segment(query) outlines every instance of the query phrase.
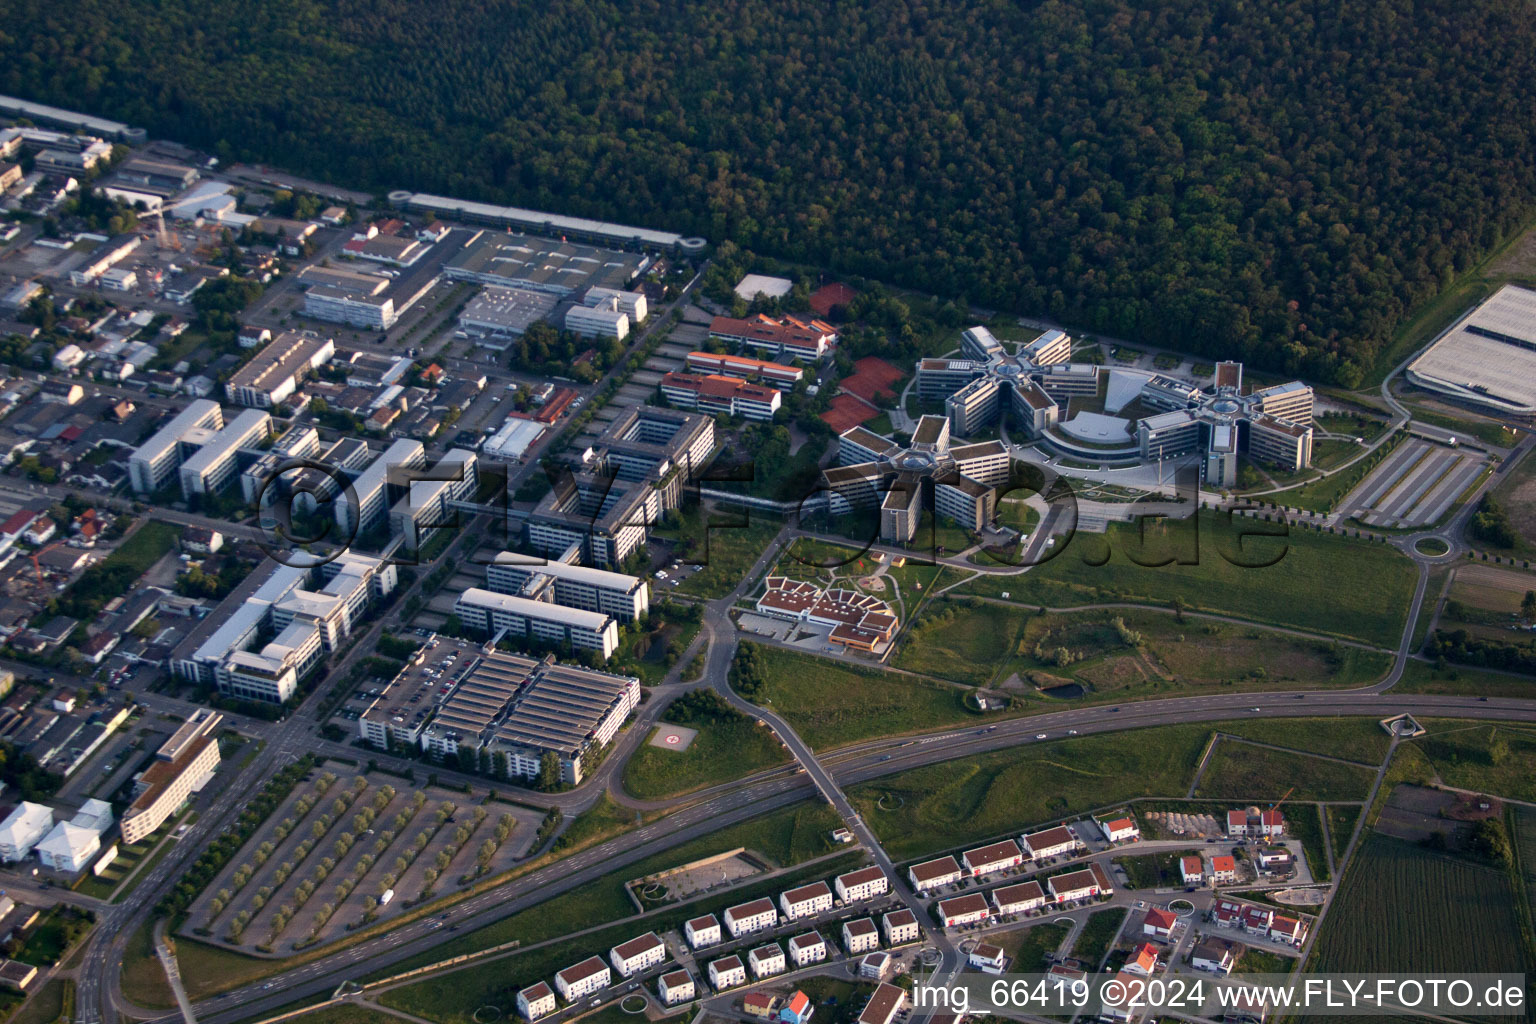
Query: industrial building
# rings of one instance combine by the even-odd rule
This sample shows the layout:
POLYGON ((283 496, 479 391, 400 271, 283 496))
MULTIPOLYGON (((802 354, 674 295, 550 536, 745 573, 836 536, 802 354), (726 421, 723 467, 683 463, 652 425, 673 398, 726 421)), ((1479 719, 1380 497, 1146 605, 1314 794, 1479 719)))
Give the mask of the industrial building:
POLYGON ((294 395, 303 377, 331 360, 336 351, 333 339, 285 330, 229 378, 225 385, 226 395, 231 402, 254 408, 271 409, 294 395))
POLYGON ((480 231, 445 264, 443 272, 451 280, 545 292, 562 298, 591 287, 623 289, 650 265, 651 259, 644 255, 563 242, 531 235, 480 231))
POLYGON ((1406 369, 1406 377, 1416 385, 1497 413, 1524 416, 1536 415, 1536 291, 1515 285, 1505 285, 1456 323, 1406 369))
POLYGON ((559 302, 559 297, 548 292, 520 288, 487 286, 466 304, 458 319, 459 328, 486 347, 501 349, 507 347, 511 339, 521 336, 533 323, 547 319, 559 302))
POLYGON ((527 539, 532 550, 547 556, 558 556, 577 544, 583 562, 602 568, 616 567, 645 542, 649 529, 662 515, 681 504, 684 487, 701 473, 714 454, 714 419, 700 414, 641 405, 623 411, 607 427, 570 476, 561 479, 526 518, 527 539))
POLYGON ((552 751, 560 760, 563 781, 576 785, 585 776, 582 761, 588 752, 610 743, 639 702, 639 680, 562 664, 551 656, 541 660, 461 643, 425 675, 421 663, 415 661, 390 684, 359 719, 360 739, 378 748, 411 743, 440 758, 455 758, 462 749, 486 754, 495 773, 509 779, 537 778, 544 755, 552 751), (413 697, 439 694, 445 684, 450 690, 423 709, 413 697))

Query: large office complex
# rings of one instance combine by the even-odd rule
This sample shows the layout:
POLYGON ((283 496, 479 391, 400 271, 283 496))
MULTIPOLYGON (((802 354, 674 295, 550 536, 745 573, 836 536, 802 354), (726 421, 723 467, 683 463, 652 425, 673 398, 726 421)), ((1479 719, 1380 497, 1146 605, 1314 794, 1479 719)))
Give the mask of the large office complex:
POLYGON ((153 764, 139 777, 137 796, 122 815, 121 827, 124 843, 134 844, 150 835, 198 789, 204 784, 220 764, 218 738, 215 731, 222 719, 221 715, 209 709, 199 709, 190 716, 157 751, 153 764))
POLYGON ((328 653, 339 648, 360 623, 370 603, 391 593, 398 579, 394 564, 348 551, 313 569, 275 564, 261 585, 192 651, 182 653, 172 664, 177 675, 208 685, 216 685, 222 693, 240 699, 276 703, 287 701, 296 691, 300 680, 328 653), (265 632, 273 638, 257 650, 247 650, 265 632))
POLYGON ((152 493, 165 486, 189 453, 194 451, 224 425, 222 411, 216 402, 205 399, 195 399, 133 451, 129 459, 129 474, 133 489, 140 494, 152 493))
POLYGON ((605 613, 554 604, 552 592, 528 596, 505 594, 479 588, 470 588, 462 593, 455 605, 455 613, 464 626, 492 636, 504 633, 514 637, 524 637, 540 642, 598 651, 605 660, 617 649, 619 637, 617 620, 605 613))
MULTIPOLYGON (((583 759, 588 752, 610 743, 639 700, 639 679, 563 665, 550 657, 541 660, 459 642, 449 669, 423 676, 417 669, 419 655, 392 681, 359 719, 359 738, 375 747, 416 746, 441 758, 456 758, 464 751, 485 755, 492 771, 509 779, 537 777, 544 754, 552 751, 560 761, 563 781, 574 785, 584 778, 583 759)), ((455 643, 435 638, 428 644, 455 643)))
POLYGON ((832 354, 838 342, 838 335, 834 327, 820 320, 804 320, 788 316, 776 318, 760 314, 748 319, 715 317, 710 324, 710 336, 725 342, 760 352, 770 358, 820 362, 832 354))
POLYGON ((132 453, 129 459, 129 475, 134 490, 140 493, 152 493, 167 485, 174 474, 179 479, 183 497, 218 492, 236 474, 240 450, 265 439, 271 433, 271 418, 266 412, 255 409, 244 409, 226 424, 218 403, 198 398, 158 430, 132 453))
POLYGON ((949 421, 944 416, 930 415, 921 417, 907 447, 862 427, 854 427, 840 436, 839 466, 824 470, 823 480, 833 516, 878 508, 880 517, 880 540, 890 544, 909 544, 915 537, 925 508, 973 530, 980 530, 995 518, 997 489, 1009 482, 1012 461, 1006 446, 997 440, 965 445, 951 445, 949 421))
POLYGON ((604 613, 621 622, 629 623, 645 616, 649 609, 649 585, 645 580, 634 576, 555 561, 533 561, 512 553, 503 553, 500 560, 487 566, 486 587, 494 592, 524 596, 552 587, 552 600, 560 605, 604 613))
POLYGON ((1536 415, 1536 290, 1507 284, 1460 320, 1409 366, 1405 374, 1414 384, 1496 412, 1525 416, 1536 415))
POLYGON ((268 409, 283 403, 296 392, 300 380, 307 374, 328 362, 335 354, 334 340, 286 330, 280 334, 226 382, 225 391, 230 402, 250 407, 268 409))
POLYGON ((1012 352, 986 328, 978 325, 961 332, 961 358, 919 360, 916 383, 920 398, 943 399, 953 433, 966 437, 1007 417, 1026 438, 1050 442, 1074 455, 1158 459, 1202 452, 1206 483, 1224 488, 1236 483, 1238 455, 1243 452, 1292 472, 1311 465, 1313 390, 1297 381, 1242 393, 1242 364, 1228 361, 1217 365, 1214 385, 1208 390, 1162 375, 1070 363, 1071 337, 1058 330, 1047 331, 1012 352), (1127 405, 1140 405, 1132 434, 1123 419, 1089 411, 1066 423, 1066 408, 1074 398, 1094 402, 1112 391, 1127 405), (1130 387, 1115 387, 1117 376, 1125 378, 1130 387), (1089 448, 1072 448, 1073 442, 1087 440, 1089 448), (1126 444, 1112 452, 1117 440, 1126 444))
POLYGON ((480 231, 446 263, 443 271, 449 279, 550 293, 562 297, 591 287, 623 289, 650 265, 651 259, 645 255, 562 242, 531 235, 480 231))
POLYGON ((411 472, 425 465, 425 450, 419 441, 403 438, 395 441, 352 481, 351 497, 335 501, 334 518, 344 538, 368 531, 386 515, 394 503, 400 500, 408 488, 411 472))
POLYGON ((416 471, 419 478, 410 481, 405 493, 390 510, 389 517, 392 534, 404 537, 407 544, 415 549, 435 529, 452 527, 456 522, 449 507, 452 502, 472 500, 477 490, 477 456, 471 451, 455 448, 446 452, 434 466, 416 471))
POLYGON ((560 480, 527 517, 527 540, 534 552, 557 557, 576 545, 582 562, 604 568, 616 567, 645 542, 648 530, 666 512, 680 506, 684 487, 701 473, 714 452, 714 419, 696 413, 642 406, 623 410, 573 470, 572 475, 560 480))

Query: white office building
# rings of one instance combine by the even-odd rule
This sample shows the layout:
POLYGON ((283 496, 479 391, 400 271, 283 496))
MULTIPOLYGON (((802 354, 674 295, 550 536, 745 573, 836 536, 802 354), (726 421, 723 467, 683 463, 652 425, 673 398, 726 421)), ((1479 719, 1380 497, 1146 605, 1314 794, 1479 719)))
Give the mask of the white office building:
POLYGON ((465 626, 488 635, 504 630, 512 636, 524 636, 554 644, 569 644, 572 648, 598 650, 605 660, 616 650, 619 640, 618 623, 609 615, 471 587, 462 593, 455 606, 455 613, 465 626))

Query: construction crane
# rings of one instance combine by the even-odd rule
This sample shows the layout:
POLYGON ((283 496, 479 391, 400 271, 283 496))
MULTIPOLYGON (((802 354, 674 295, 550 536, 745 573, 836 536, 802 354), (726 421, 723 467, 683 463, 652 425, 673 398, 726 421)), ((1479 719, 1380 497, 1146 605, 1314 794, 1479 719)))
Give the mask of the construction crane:
POLYGON ((1270 810, 1277 810, 1294 791, 1296 787, 1292 786, 1287 790, 1285 794, 1271 806, 1270 810))
POLYGON ((33 552, 30 557, 34 568, 35 579, 39 583, 43 582, 43 575, 40 567, 39 560, 40 555, 59 547, 62 541, 55 541, 55 542, 33 552))

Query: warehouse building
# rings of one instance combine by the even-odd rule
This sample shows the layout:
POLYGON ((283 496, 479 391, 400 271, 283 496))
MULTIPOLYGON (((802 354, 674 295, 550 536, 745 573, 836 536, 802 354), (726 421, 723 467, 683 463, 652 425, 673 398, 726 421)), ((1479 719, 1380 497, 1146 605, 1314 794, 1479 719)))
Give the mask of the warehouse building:
POLYGON ((458 319, 459 329, 477 340, 478 344, 495 349, 505 349, 513 338, 520 337, 534 323, 547 319, 559 302, 559 297, 548 292, 519 288, 486 286, 464 308, 458 319))

